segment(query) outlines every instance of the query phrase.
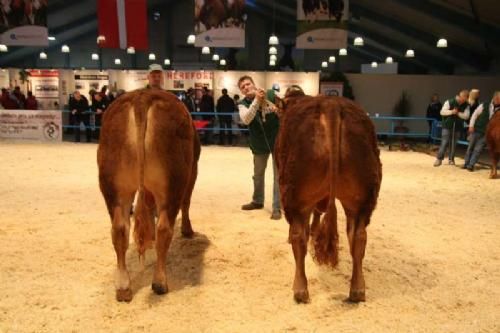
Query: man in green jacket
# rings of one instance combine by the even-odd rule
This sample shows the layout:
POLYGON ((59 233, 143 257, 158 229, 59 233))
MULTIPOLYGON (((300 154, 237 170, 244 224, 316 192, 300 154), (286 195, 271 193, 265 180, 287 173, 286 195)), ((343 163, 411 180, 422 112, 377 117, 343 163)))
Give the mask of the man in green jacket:
POLYGON ((494 113, 500 109, 500 91, 496 91, 490 103, 486 102, 478 105, 471 117, 469 128, 470 137, 469 138, 469 145, 466 154, 464 158, 465 162, 463 168, 473 172, 474 166, 478 160, 486 141, 485 135, 487 126, 494 113))
MULTIPOLYGON (((253 155, 254 171, 253 179, 254 185, 253 197, 251 202, 242 206, 243 210, 263 209, 264 199, 265 186, 264 182, 267 163, 269 156, 273 154, 275 140, 279 129, 279 120, 272 105, 269 105, 266 101, 274 102, 274 91, 271 90, 266 93, 264 90, 256 88, 253 80, 250 76, 242 76, 238 81, 238 86, 240 90, 245 97, 240 102, 238 106, 240 117, 243 123, 248 125, 249 133, 249 144, 253 155)), ((277 220, 281 218, 281 213, 278 182, 278 175, 273 155, 273 202, 271 219, 277 220)))
POLYGON ((464 120, 469 119, 469 107, 468 100, 469 92, 466 90, 462 90, 457 96, 446 101, 443 106, 440 112, 442 119, 442 133, 441 144, 434 166, 437 167, 441 165, 444 158, 445 153, 449 146, 450 149, 449 154, 449 165, 455 165, 454 158, 456 145, 460 134, 464 127, 464 120))

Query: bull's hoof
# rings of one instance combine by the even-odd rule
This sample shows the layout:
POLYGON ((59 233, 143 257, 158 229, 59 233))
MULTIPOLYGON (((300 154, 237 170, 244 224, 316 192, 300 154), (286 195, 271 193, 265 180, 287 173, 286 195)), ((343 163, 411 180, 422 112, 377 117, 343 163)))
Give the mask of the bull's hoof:
POLYGON ((495 179, 496 178, 496 174, 490 174, 489 178, 491 179, 495 179))
POLYGON ((194 234, 193 230, 191 228, 187 229, 182 228, 181 233, 184 238, 193 238, 194 234))
POLYGON ((152 288, 154 292, 158 295, 162 295, 167 293, 168 291, 168 287, 165 285, 164 287, 162 284, 158 283, 152 283, 152 288))
POLYGON ((308 291, 306 288, 305 290, 295 291, 294 294, 294 298, 297 303, 305 303, 303 304, 309 303, 310 300, 308 291))
POLYGON ((356 303, 361 302, 365 302, 365 290, 351 290, 350 293, 348 301, 351 302, 356 303))
POLYGON ((116 300, 120 302, 129 302, 131 301, 133 297, 132 292, 130 288, 126 288, 128 289, 117 289, 116 292, 116 300))

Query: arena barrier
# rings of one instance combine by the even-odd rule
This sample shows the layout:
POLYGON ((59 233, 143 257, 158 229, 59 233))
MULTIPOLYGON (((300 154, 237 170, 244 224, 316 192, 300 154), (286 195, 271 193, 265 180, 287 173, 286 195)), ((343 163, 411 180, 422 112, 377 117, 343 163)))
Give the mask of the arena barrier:
MULTIPOLYGON (((441 122, 428 117, 403 117, 370 115, 369 116, 378 128, 376 132, 377 136, 397 137, 420 138, 426 138, 435 143, 441 140, 441 122), (424 128, 428 127, 428 121, 432 121, 431 133, 427 130, 423 131, 416 131, 398 132, 398 123, 408 124, 409 123, 423 123, 421 127, 424 128)), ((209 131, 218 132, 222 130, 229 130, 237 132, 245 132, 249 129, 240 122, 238 113, 201 112, 197 112, 192 115, 194 120, 202 121, 204 116, 211 116, 215 118, 202 126, 197 126, 198 131, 209 131), (230 130, 219 126, 218 116, 233 116, 233 126, 230 130)), ((94 113, 90 111, 85 113, 90 115, 90 125, 92 130, 96 129, 95 123, 93 117, 94 113)), ((81 125, 76 125, 64 124, 63 129, 76 128, 80 128, 81 125)), ((459 140, 458 143, 464 145, 468 145, 467 140, 459 140)), ((70 110, 62 110, 63 113, 70 113, 70 110)))

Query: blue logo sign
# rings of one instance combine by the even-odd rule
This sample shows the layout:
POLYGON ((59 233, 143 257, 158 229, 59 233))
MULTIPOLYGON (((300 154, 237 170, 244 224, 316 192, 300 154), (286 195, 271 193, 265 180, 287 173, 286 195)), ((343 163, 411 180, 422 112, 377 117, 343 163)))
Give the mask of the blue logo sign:
POLYGON ((10 37, 12 40, 16 40, 17 38, 15 34, 13 32, 10 36, 10 37))
POLYGON ((208 35, 205 36, 205 41, 210 42, 212 42, 212 40, 210 36, 208 35))

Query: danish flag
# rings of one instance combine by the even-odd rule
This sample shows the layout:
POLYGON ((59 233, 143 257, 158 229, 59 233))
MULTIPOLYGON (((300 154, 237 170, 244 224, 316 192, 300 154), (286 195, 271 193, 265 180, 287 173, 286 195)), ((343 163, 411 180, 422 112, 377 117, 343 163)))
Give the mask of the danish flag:
POLYGON ((129 47, 133 47, 137 50, 148 50, 147 9, 146 0, 98 0, 97 14, 98 16, 98 27, 99 35, 105 37, 105 41, 100 42, 100 47, 111 48, 118 48, 125 49, 129 47))

